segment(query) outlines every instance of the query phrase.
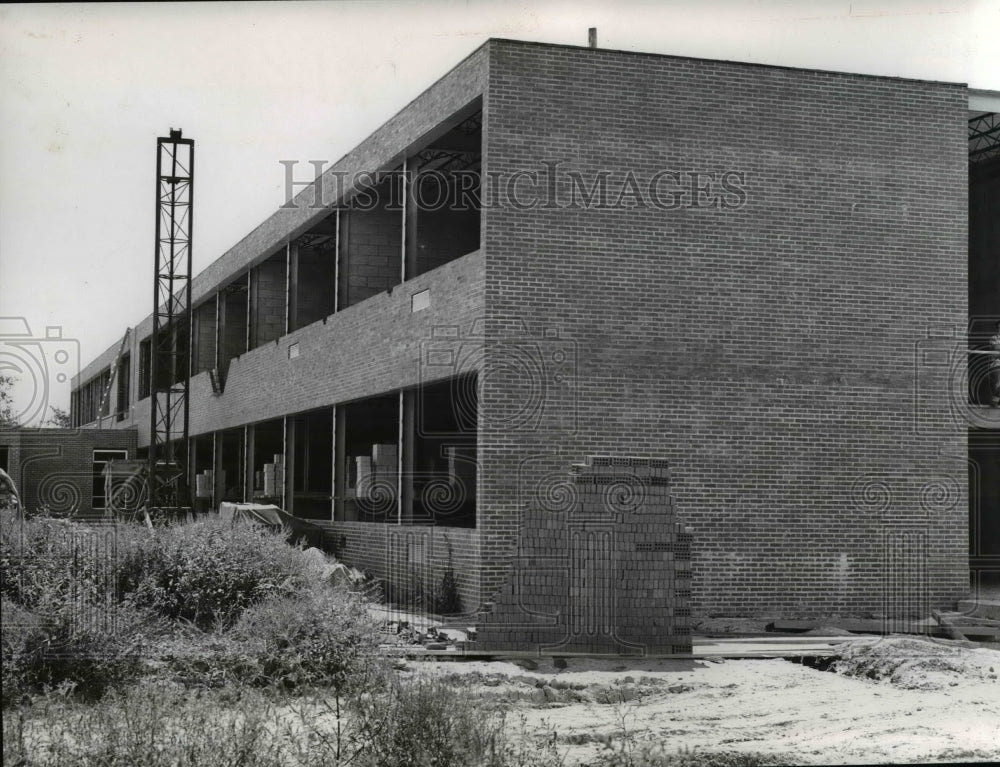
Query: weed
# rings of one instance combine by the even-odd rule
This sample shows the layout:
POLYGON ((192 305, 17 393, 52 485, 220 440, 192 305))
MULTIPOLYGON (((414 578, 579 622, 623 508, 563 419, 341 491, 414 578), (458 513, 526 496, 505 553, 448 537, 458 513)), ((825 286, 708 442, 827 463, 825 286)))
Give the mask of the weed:
POLYGON ((378 644, 377 627, 362 597, 344 587, 306 589, 292 597, 275 596, 248 608, 234 626, 231 635, 245 643, 247 655, 255 659, 257 680, 290 688, 306 685, 324 684, 336 687, 344 686, 366 664, 372 662, 372 651, 378 644))
POLYGON ((319 577, 315 564, 303 556, 300 548, 289 545, 282 535, 251 524, 230 524, 214 516, 189 523, 168 525, 150 531, 125 553, 119 571, 119 582, 123 592, 134 593, 138 602, 149 606, 170 619, 184 618, 203 628, 232 625, 249 606, 275 596, 292 596, 319 577))

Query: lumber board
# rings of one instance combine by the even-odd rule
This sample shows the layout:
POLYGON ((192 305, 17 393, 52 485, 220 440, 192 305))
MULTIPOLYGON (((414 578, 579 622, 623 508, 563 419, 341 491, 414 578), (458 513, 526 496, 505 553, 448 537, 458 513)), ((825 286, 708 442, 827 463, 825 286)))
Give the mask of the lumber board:
MULTIPOLYGON (((909 634, 945 637, 951 637, 945 627, 913 622, 907 624, 877 619, 832 619, 819 621, 815 620, 780 620, 767 625, 769 629, 775 631, 806 631, 817 628, 833 627, 853 632, 880 634, 909 634)), ((962 626, 961 632, 967 637, 976 637, 995 638, 1000 637, 1000 627, 990 626, 962 626)))
POLYGON ((952 639, 964 641, 969 638, 940 613, 936 610, 932 610, 932 615, 937 622, 948 632, 952 639))

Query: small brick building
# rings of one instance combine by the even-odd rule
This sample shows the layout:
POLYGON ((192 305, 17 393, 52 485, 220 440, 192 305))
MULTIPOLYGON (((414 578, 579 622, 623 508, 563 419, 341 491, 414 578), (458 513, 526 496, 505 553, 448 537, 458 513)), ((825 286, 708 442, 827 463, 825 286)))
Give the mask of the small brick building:
MULTIPOLYGON (((670 463, 673 533, 690 545, 689 609, 695 614, 810 616, 921 613, 967 594, 971 560, 976 573, 1000 572, 998 506, 1000 416, 971 399, 964 375, 983 328, 999 315, 997 154, 981 155, 970 174, 969 123, 974 97, 964 85, 490 39, 357 147, 194 279, 192 325, 176 331, 192 362, 189 460, 193 490, 204 503, 265 499, 326 526, 328 544, 344 559, 405 589, 432 591, 450 568, 466 609, 500 610, 529 531, 547 529, 556 550, 567 544, 579 479, 572 467, 590 456, 636 456, 670 463)), ((117 398, 107 408, 117 427, 138 429, 140 450, 149 442, 149 317, 130 336, 123 358, 113 346, 89 365, 75 383, 73 414, 81 427, 99 417, 95 403, 118 358, 117 398)), ((654 552, 666 579, 666 549, 654 552)), ((294 177, 312 178, 305 162, 294 177)))
POLYGON ((26 429, 0 430, 0 466, 15 482, 23 508, 29 513, 47 512, 56 515, 82 519, 103 517, 105 511, 105 484, 102 472, 107 461, 134 459, 137 452, 137 432, 133 429, 26 429))

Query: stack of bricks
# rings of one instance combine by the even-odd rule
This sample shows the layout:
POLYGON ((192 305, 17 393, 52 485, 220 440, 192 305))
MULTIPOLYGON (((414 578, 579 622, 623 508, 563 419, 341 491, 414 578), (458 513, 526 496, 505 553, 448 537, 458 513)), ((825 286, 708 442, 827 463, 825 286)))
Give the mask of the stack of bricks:
POLYGON ((196 498, 212 498, 214 491, 214 470, 206 470, 196 474, 195 478, 196 490, 196 498))
POLYGON ((692 534, 676 517, 670 492, 667 460, 645 458, 592 457, 586 464, 573 465, 571 483, 575 493, 572 507, 558 514, 532 506, 524 510, 517 555, 505 585, 479 620, 476 650, 521 650, 555 653, 662 655, 691 654, 690 566, 692 534))
POLYGON ((274 459, 273 463, 264 464, 263 473, 263 492, 264 496, 272 498, 279 498, 284 496, 284 454, 274 454, 274 459))

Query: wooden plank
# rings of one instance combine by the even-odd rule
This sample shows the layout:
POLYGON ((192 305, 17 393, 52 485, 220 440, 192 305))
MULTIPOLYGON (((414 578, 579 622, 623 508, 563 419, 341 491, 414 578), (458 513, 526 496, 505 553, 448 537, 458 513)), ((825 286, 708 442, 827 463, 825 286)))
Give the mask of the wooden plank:
POLYGON ((389 655, 417 660, 424 659, 429 661, 512 660, 527 658, 559 657, 564 658, 591 658, 611 660, 657 660, 742 659, 759 658, 763 659, 786 658, 829 657, 839 653, 839 645, 862 639, 862 637, 802 637, 797 639, 788 637, 718 640, 694 639, 691 654, 660 654, 645 656, 634 654, 602 654, 579 652, 550 652, 501 650, 493 651, 473 647, 442 650, 431 650, 425 647, 414 645, 384 646, 380 650, 389 655))
MULTIPOLYGON (((925 635, 933 637, 950 637, 949 632, 943 627, 913 622, 908 625, 891 621, 855 619, 839 619, 822 621, 808 620, 780 620, 768 625, 773 631, 804 631, 822 627, 834 627, 853 632, 880 634, 902 634, 925 635)), ((1000 627, 980 626, 968 627, 962 626, 962 633, 969 637, 1000 638, 1000 627)))
POLYGON ((949 621, 936 610, 932 610, 932 615, 937 622, 946 630, 951 638, 957 640, 966 641, 968 638, 963 632, 959 630, 949 621))

